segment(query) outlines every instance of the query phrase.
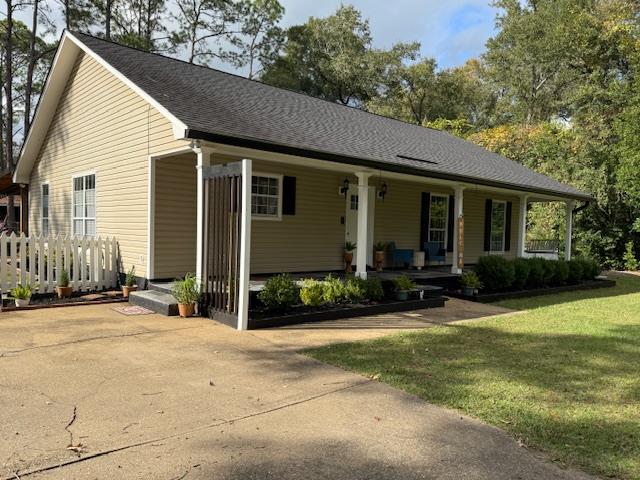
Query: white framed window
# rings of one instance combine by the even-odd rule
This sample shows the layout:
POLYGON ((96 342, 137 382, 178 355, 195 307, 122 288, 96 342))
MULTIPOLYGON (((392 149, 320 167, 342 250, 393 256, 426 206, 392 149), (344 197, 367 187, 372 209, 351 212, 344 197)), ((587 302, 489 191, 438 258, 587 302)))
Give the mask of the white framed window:
POLYGON ((73 235, 96 236, 96 201, 95 188, 96 184, 95 177, 95 173, 74 176, 72 180, 73 183, 72 226, 73 235))
POLYGON ((41 186, 41 232, 43 236, 47 236, 49 233, 49 206, 50 190, 49 183, 43 183, 41 186))
POLYGON ((276 220, 281 219, 282 213, 282 175, 256 173, 252 178, 251 212, 253 217, 261 219, 271 219, 276 220))
POLYGON ((503 253, 505 245, 506 215, 506 201, 492 201, 491 218, 490 252, 497 253, 503 253))
POLYGON ((443 249, 447 242, 448 207, 449 201, 449 196, 440 194, 432 194, 430 198, 429 221, 429 225, 428 242, 439 242, 443 249))

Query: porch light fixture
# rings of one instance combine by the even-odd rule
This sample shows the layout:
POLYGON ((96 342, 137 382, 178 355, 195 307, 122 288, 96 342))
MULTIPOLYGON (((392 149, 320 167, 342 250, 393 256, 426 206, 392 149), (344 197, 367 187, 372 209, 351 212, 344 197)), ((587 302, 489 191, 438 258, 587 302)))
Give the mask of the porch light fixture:
POLYGON ((350 184, 348 178, 345 178, 343 182, 342 188, 341 186, 339 189, 339 194, 344 196, 346 199, 350 184))
POLYGON ((388 187, 386 183, 382 183, 378 192, 378 198, 380 198, 383 202, 388 191, 388 187))

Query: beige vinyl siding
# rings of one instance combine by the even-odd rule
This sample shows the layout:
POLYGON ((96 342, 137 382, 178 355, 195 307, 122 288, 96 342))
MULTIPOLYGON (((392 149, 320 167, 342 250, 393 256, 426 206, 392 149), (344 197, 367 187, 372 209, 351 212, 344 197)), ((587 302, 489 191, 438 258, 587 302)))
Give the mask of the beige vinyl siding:
POLYGON ((147 267, 148 155, 185 146, 186 141, 175 141, 170 122, 147 102, 88 55, 80 53, 58 105, 57 110, 31 174, 30 191, 30 232, 40 234, 40 185, 47 180, 50 184, 50 233, 66 235, 71 234, 72 176, 87 172, 96 173, 96 226, 98 235, 117 237, 124 271, 135 264, 137 274, 144 277, 147 267))
POLYGON ((181 277, 188 272, 196 272, 197 206, 197 183, 196 160, 195 154, 188 154, 155 160, 155 220, 154 225, 155 255, 154 278, 160 279, 181 277))

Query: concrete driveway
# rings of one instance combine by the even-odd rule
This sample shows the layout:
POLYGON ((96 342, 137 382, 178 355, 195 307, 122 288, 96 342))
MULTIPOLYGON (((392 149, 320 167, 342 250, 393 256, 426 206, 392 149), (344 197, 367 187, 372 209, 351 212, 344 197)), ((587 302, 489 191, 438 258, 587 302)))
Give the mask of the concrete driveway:
MULTIPOLYGON (((108 305, 0 313, 0 478, 113 479, 523 479, 564 479, 589 478, 581 473, 560 469, 541 455, 523 448, 507 434, 453 411, 434 406, 385 385, 299 355, 293 351, 301 346, 380 335, 406 328, 422 328, 455 315, 427 311, 393 317, 362 319, 346 325, 342 322, 310 327, 241 333, 204 319, 182 319, 156 316, 122 316, 108 305)), ((456 303, 461 316, 468 307, 456 303)))

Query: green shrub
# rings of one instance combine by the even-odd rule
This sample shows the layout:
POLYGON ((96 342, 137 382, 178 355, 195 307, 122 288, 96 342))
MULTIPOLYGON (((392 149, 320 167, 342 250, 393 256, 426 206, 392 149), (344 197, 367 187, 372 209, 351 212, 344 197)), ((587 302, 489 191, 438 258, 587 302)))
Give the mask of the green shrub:
POLYGON ((16 299, 23 300, 30 299, 32 295, 37 289, 38 287, 27 282, 24 286, 21 284, 17 284, 15 288, 11 289, 9 292, 10 297, 16 299))
POLYGON ((568 263, 563 260, 559 260, 552 262, 554 265, 554 270, 553 285, 564 285, 567 283, 569 275, 569 270, 568 263))
POLYGON ((530 262, 526 259, 522 258, 518 258, 513 261, 514 271, 514 277, 513 288, 520 290, 524 289, 528 282, 530 271, 530 262))
POLYGON ((532 258, 528 259, 529 268, 530 268, 527 284, 527 288, 539 288, 544 286, 545 278, 545 260, 541 258, 532 258))
POLYGON ((463 273, 460 277, 460 283, 462 287, 470 288, 475 289, 479 289, 483 287, 482 283, 476 273, 471 271, 472 272, 467 272, 463 273))
POLYGON ((601 272, 601 268, 599 264, 593 259, 589 258, 580 258, 576 259, 582 263, 583 271, 583 280, 592 280, 596 278, 601 272))
POLYGON ((366 295, 366 285, 365 287, 366 280, 358 277, 354 277, 347 280, 344 286, 344 291, 345 301, 349 303, 358 303, 365 299, 366 295))
POLYGON ((130 287, 134 286, 136 284, 135 271, 135 265, 132 265, 132 266, 125 276, 125 286, 130 287))
POLYGON ((314 279, 306 279, 302 281, 302 286, 299 293, 300 299, 304 305, 311 306, 317 306, 323 303, 323 295, 324 287, 322 282, 314 279))
POLYGON ((629 241, 626 245, 626 249, 623 258, 624 269, 628 271, 636 271, 640 268, 640 263, 635 256, 634 249, 634 241, 629 241))
POLYGON ((485 256, 479 258, 475 270, 485 288, 490 291, 499 291, 508 290, 513 284, 515 276, 514 264, 501 256, 485 256))
POLYGON ((258 298, 268 310, 281 311, 288 309, 298 301, 299 296, 297 287, 289 275, 284 273, 270 278, 266 281, 263 289, 258 294, 258 298))
POLYGON ((401 275, 393 279, 396 290, 402 291, 403 290, 411 290, 416 288, 416 284, 409 276, 405 275, 401 275))
POLYGON ((551 286, 554 284, 555 272, 555 261, 543 259, 542 260, 541 264, 543 268, 544 273, 543 282, 542 281, 543 286, 551 286))
POLYGON ((335 304, 340 303, 344 303, 346 300, 346 290, 344 282, 340 278, 330 275, 325 278, 323 286, 323 297, 324 301, 335 304))
POLYGON ((179 304, 194 304, 201 298, 201 285, 198 281, 194 273, 187 273, 183 279, 178 279, 174 281, 172 289, 172 294, 179 304))
POLYGON ((365 297, 370 300, 374 301, 378 301, 384 298, 384 291, 381 279, 377 277, 369 277, 365 282, 365 297))
POLYGON ((573 259, 567 262, 568 270, 568 278, 567 280, 569 284, 575 284, 579 283, 583 280, 584 276, 584 271, 583 262, 577 259, 573 259))

